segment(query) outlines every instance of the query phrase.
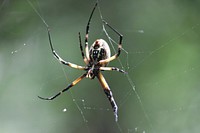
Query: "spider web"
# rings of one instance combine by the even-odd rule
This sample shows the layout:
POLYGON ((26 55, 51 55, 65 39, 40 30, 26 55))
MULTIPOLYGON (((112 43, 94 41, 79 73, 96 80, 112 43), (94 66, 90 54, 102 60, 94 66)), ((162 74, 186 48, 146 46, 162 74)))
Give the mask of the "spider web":
MULTIPOLYGON (((102 107, 88 106, 85 101, 84 99, 80 99, 76 99, 71 91, 70 92, 71 96, 73 100, 73 101, 81 115, 84 122, 89 132, 89 128, 87 123, 88 121, 85 115, 84 116, 84 111, 87 110, 95 110, 108 111, 112 111, 111 109, 102 107), (79 105, 79 103, 80 102, 83 104, 79 105), (80 107, 82 106, 83 108, 80 107), (76 101, 78 100, 78 102, 76 101)), ((120 102, 120 104, 119 108, 128 98, 127 96, 131 95, 132 91, 134 92, 141 106, 143 112, 147 120, 148 121, 149 121, 150 126, 152 126, 150 122, 150 120, 147 113, 146 112, 144 106, 140 97, 136 90, 135 86, 132 80, 129 75, 130 74, 125 74, 125 75, 127 79, 129 84, 130 84, 131 88, 120 102)), ((118 44, 115 40, 110 37, 108 32, 107 31, 105 26, 104 23, 102 23, 102 28, 103 32, 106 36, 109 41, 110 45, 111 45, 114 52, 115 53, 116 53, 116 49, 115 48, 118 44)), ((118 60, 118 61, 122 69, 128 68, 129 70, 128 51, 123 48, 122 47, 122 51, 124 51, 126 55, 126 67, 124 67, 124 66, 121 61, 119 57, 118 60)), ((45 20, 44 19, 41 15, 29 0, 27 0, 33 9, 41 19, 46 26, 47 27, 49 27, 45 20)), ((98 10, 101 21, 103 22, 103 16, 102 15, 100 6, 98 4, 98 10)), ((116 122, 119 132, 123 132, 123 131, 119 123, 117 122, 116 122)), ((63 66, 61 65, 62 70, 66 78, 67 80, 68 78, 68 77, 65 71, 63 66)), ((66 112, 67 110, 67 108, 65 108, 64 107, 63 112, 66 112)), ((138 32, 143 33, 143 31, 141 30, 138 32)), ((137 131, 137 128, 133 129, 136 131, 137 131)), ((142 132, 145 133, 145 131, 142 132)), ((130 130, 129 131, 130 133, 130 130)))
MULTIPOLYGON (((118 37, 114 32, 101 22, 103 18, 112 26, 124 35, 122 52, 118 60, 109 63, 109 66, 116 66, 128 72, 129 73, 125 75, 112 72, 104 72, 105 77, 109 84, 119 108, 119 121, 115 122, 111 107, 97 80, 90 81, 85 79, 72 89, 54 101, 46 102, 37 99, 35 95, 50 96, 64 87, 82 73, 59 64, 53 57, 48 46, 48 40, 44 26, 38 16, 40 17, 45 25, 49 24, 51 29, 52 38, 56 51, 65 59, 78 64, 82 61, 81 56, 75 57, 68 56, 77 54, 72 52, 63 50, 69 48, 74 50, 80 55, 80 51, 78 45, 72 46, 78 43, 78 37, 70 30, 76 27, 68 20, 62 19, 66 24, 54 25, 58 20, 49 19, 44 7, 46 7, 43 2, 36 0, 31 1, 27 0, 25 8, 9 0, 5 0, 0 3, 0 11, 5 13, 4 15, 0 14, 1 20, 1 38, 0 69, 1 93, 0 102, 2 115, 0 115, 3 123, 0 126, 1 132, 25 132, 29 131, 38 132, 109 132, 132 133, 155 133, 159 132, 166 133, 184 133, 191 132, 198 133, 200 119, 198 115, 200 98, 199 87, 199 49, 199 19, 195 13, 199 11, 198 2, 196 4, 188 2, 183 2, 178 4, 173 0, 166 4, 166 7, 174 6, 173 13, 169 15, 170 11, 161 5, 164 3, 155 2, 149 3, 149 7, 163 7, 159 11, 164 11, 165 17, 159 16, 158 12, 151 13, 146 3, 130 1, 115 3, 112 10, 118 15, 112 15, 108 8, 107 1, 101 0, 92 20, 89 40, 90 44, 97 38, 101 37, 107 41, 112 49, 112 54, 116 53, 118 42, 118 37), (19 40, 21 33, 19 31, 29 29, 25 24, 30 25, 32 20, 42 27, 31 29, 30 34, 24 35, 26 39, 19 40), (12 31, 11 21, 19 23, 27 17, 30 21, 25 21, 24 26, 21 30, 12 31), (64 40, 59 38, 57 34, 61 35, 55 28, 61 26, 62 33, 70 37, 64 40), (8 7, 13 4, 17 9, 8 8, 9 13, 5 12, 5 7, 8 7), (22 10, 28 10, 32 15, 28 18, 22 10), (6 38, 7 34, 16 35, 12 38, 6 38), (129 10, 131 3, 134 3, 133 10, 129 10), (125 14, 123 14, 129 12, 133 12, 133 16, 125 14), (35 124, 39 129, 32 129, 35 124), (154 21, 155 14, 159 18, 154 21), (176 20, 172 15, 179 16, 176 20), (127 17, 131 17, 135 16, 134 20, 127 17), (40 71, 39 75, 34 71, 40 71), (183 19, 186 15, 187 21, 183 19), (36 18, 38 21, 29 18, 36 18), (168 22, 163 23, 162 19, 168 22), (184 12, 179 14, 179 10, 184 12), (65 31, 63 26, 67 26, 65 31), (142 20, 144 17, 149 19, 142 20), (188 7, 184 13, 185 7, 188 7), (18 41, 9 41, 13 39, 18 41), (118 6, 117 10, 114 6, 118 6), (154 33, 157 37, 153 37, 154 33), (67 43, 71 41, 73 44, 67 43), (38 66, 33 64, 37 64, 40 62, 38 66), (148 11, 149 14, 145 16, 148 11), (17 18, 16 20, 10 18, 17 18)), ((87 8, 87 13, 81 17, 83 23, 82 27, 77 25, 78 29, 85 29, 85 23, 94 3, 88 2, 83 5, 90 4, 90 8, 87 8)), ((78 17, 79 12, 75 6, 71 14, 78 17)), ((64 17, 68 16, 71 17, 69 13, 61 11, 64 17)), ((55 6, 46 10, 54 10, 59 7, 55 6)), ((84 38, 84 34, 82 34, 82 39, 84 38)))

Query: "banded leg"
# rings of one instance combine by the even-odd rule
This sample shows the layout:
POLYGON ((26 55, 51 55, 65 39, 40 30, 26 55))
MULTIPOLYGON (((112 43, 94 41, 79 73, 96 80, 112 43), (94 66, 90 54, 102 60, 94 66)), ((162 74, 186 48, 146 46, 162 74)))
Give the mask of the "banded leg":
POLYGON ((61 58, 55 51, 52 44, 50 32, 50 30, 48 27, 48 33, 49 41, 51 49, 52 52, 54 56, 59 62, 63 64, 71 67, 74 68, 82 70, 86 70, 86 67, 77 65, 66 61, 61 58))
POLYGON ((89 61, 89 51, 88 42, 89 32, 89 28, 93 14, 95 10, 98 3, 98 0, 95 4, 95 5, 90 15, 86 28, 85 42, 85 49, 86 57, 89 61))
POLYGON ((88 61, 86 57, 85 56, 83 49, 81 39, 81 35, 79 31, 79 40, 81 53, 83 59, 86 64, 88 64, 88 61))
POLYGON ((100 67, 99 70, 108 71, 116 71, 127 74, 127 72, 125 72, 125 71, 120 69, 116 67, 100 67))
POLYGON ((119 56, 121 52, 122 44, 123 35, 121 34, 115 29, 111 26, 104 20, 102 20, 105 24, 106 25, 112 30, 119 36, 118 52, 114 55, 109 58, 108 58, 104 60, 100 60, 99 62, 100 64, 104 64, 109 62, 115 59, 119 56))
POLYGON ((111 91, 104 77, 100 71, 98 75, 99 76, 97 76, 101 85, 103 88, 106 95, 109 100, 113 110, 115 117, 115 121, 118 121, 118 116, 117 111, 118 113, 118 108, 116 103, 114 99, 111 91))
POLYGON ((52 100, 59 96, 60 95, 64 92, 66 91, 77 84, 79 82, 87 75, 85 74, 84 74, 75 80, 64 89, 59 92, 55 95, 52 96, 48 98, 45 98, 38 96, 40 99, 47 100, 52 100))

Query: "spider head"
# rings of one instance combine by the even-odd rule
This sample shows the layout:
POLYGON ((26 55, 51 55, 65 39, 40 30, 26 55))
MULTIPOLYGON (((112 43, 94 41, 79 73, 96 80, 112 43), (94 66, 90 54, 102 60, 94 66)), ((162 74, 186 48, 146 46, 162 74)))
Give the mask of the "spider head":
POLYGON ((90 48, 89 53, 90 59, 90 61, 91 59, 90 64, 96 64, 101 60, 106 59, 110 57, 110 49, 106 41, 102 39, 97 39, 92 45, 90 48))

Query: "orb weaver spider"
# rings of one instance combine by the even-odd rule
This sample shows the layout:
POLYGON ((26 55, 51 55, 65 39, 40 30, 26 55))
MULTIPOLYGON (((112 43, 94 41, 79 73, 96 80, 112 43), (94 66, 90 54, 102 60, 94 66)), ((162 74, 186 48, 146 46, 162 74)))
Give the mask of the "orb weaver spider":
POLYGON ((82 57, 86 65, 87 66, 80 66, 69 62, 62 59, 56 52, 53 47, 52 41, 51 39, 50 30, 48 26, 47 27, 49 42, 51 50, 55 58, 61 63, 70 67, 81 70, 85 70, 86 72, 82 75, 76 79, 64 89, 59 92, 56 94, 48 98, 37 96, 41 99, 46 100, 52 100, 57 97, 61 94, 69 89, 74 86, 84 78, 88 78, 93 79, 97 77, 112 107, 115 117, 116 122, 118 120, 118 116, 117 111, 118 113, 118 108, 116 103, 113 97, 113 95, 108 84, 105 79, 101 71, 117 71, 122 73, 126 73, 125 71, 115 67, 107 67, 107 64, 111 61, 117 58, 120 54, 122 46, 122 40, 123 36, 116 30, 112 27, 104 20, 102 20, 105 25, 106 25, 119 36, 118 52, 115 55, 111 56, 111 54, 109 46, 106 41, 102 39, 98 39, 91 45, 90 50, 88 46, 88 41, 90 24, 93 14, 97 6, 98 2, 97 1, 91 13, 86 27, 85 44, 85 53, 84 53, 82 45, 80 31, 79 34, 79 40, 82 57))

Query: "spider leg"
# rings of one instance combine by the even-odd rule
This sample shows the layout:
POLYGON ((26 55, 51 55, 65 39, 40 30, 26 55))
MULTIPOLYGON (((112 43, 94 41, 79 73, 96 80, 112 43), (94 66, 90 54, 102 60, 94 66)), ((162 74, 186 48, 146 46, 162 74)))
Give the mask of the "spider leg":
POLYGON ((87 75, 85 74, 84 74, 75 80, 64 89, 59 92, 56 94, 48 98, 45 98, 38 96, 40 99, 47 100, 52 100, 59 96, 60 95, 64 92, 66 91, 77 84, 79 82, 87 75))
POLYGON ((99 70, 108 71, 116 71, 127 74, 128 73, 123 70, 116 67, 100 67, 99 70))
POLYGON ((87 68, 86 67, 77 65, 66 61, 61 58, 56 52, 53 47, 51 39, 50 30, 48 27, 47 31, 48 30, 49 44, 50 44, 51 50, 54 56, 59 62, 63 64, 71 67, 74 68, 81 70, 86 70, 87 68))
POLYGON ((113 110, 115 117, 115 121, 118 121, 118 116, 117 111, 118 113, 118 108, 116 103, 114 99, 111 91, 108 84, 107 83, 104 77, 100 71, 98 75, 99 76, 97 76, 101 85, 103 88, 106 95, 109 100, 113 110))
POLYGON ((104 64, 109 62, 115 59, 119 56, 121 52, 122 44, 123 35, 121 34, 115 29, 111 26, 104 20, 102 20, 104 24, 105 22, 105 26, 106 25, 112 30, 119 36, 118 51, 115 55, 111 56, 111 57, 104 60, 100 60, 99 62, 100 64, 104 64))
POLYGON ((85 56, 83 49, 81 39, 81 35, 79 31, 79 40, 81 53, 83 59, 86 64, 88 64, 88 61, 86 57, 85 56))
POLYGON ((89 28, 93 14, 95 10, 98 3, 98 0, 95 4, 95 5, 90 15, 86 28, 85 42, 85 51, 87 60, 91 59, 89 57, 89 51, 88 42, 89 32, 89 28))

